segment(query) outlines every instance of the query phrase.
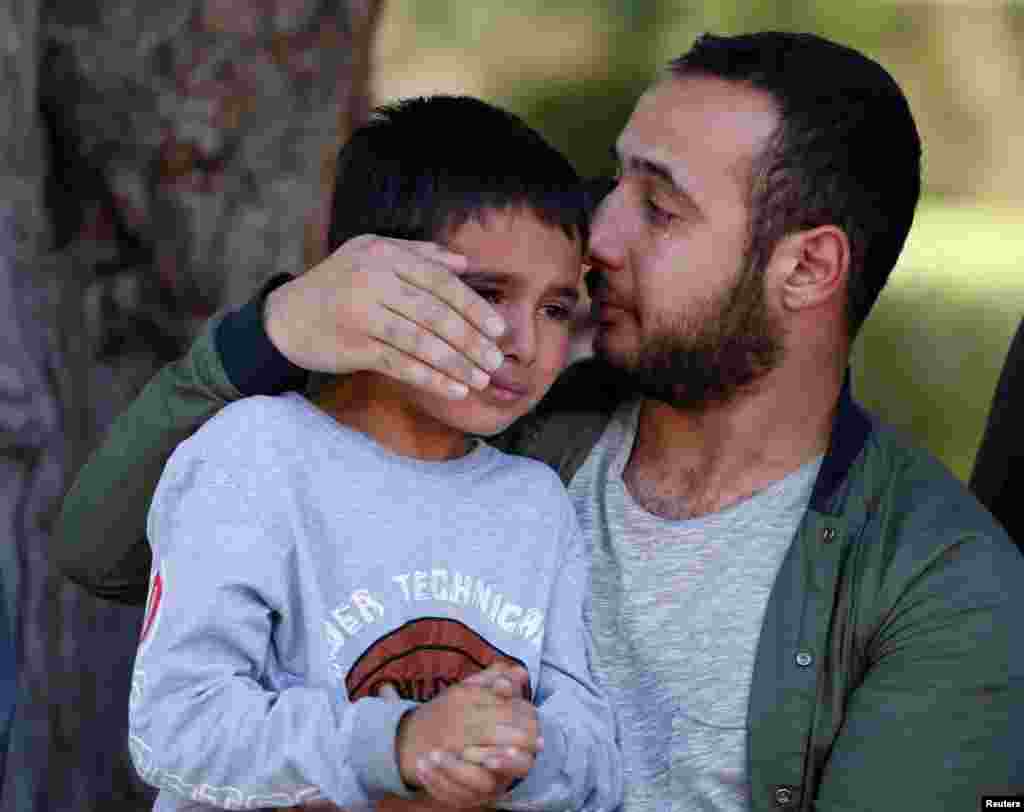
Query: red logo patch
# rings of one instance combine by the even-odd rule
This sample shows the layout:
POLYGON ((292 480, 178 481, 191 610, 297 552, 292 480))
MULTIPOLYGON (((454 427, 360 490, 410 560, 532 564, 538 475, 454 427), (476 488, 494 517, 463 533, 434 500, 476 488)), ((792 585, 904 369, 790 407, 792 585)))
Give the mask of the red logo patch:
POLYGON ((164 577, 162 569, 154 569, 151 577, 142 630, 140 636, 140 652, 151 635, 157 623, 162 602, 162 597, 164 589, 164 577))

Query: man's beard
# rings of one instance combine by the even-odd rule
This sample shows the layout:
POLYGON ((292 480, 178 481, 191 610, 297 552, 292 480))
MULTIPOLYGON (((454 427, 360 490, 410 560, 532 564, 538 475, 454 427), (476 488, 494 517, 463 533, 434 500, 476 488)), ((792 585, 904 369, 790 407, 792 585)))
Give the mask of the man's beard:
POLYGON ((680 410, 703 413, 710 405, 729 402, 741 391, 778 366, 784 355, 784 329, 768 310, 765 300, 763 274, 746 264, 747 269, 730 289, 713 299, 693 317, 682 315, 660 322, 635 353, 613 355, 599 336, 595 342, 595 357, 607 365, 618 384, 644 397, 660 401, 680 410))

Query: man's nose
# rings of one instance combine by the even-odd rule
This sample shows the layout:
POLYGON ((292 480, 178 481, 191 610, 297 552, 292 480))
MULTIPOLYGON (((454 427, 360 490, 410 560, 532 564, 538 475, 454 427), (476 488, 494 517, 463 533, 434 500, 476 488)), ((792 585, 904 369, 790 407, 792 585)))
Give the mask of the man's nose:
POLYGON ((591 263, 596 271, 614 270, 622 265, 626 240, 626 225, 622 188, 617 185, 604 195, 593 216, 588 254, 591 263))

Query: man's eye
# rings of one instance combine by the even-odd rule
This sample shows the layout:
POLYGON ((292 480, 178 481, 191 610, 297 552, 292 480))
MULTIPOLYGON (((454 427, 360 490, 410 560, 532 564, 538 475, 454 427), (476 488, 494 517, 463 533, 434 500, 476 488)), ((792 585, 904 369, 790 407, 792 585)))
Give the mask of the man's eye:
POLYGON ((649 197, 645 202, 644 206, 646 219, 653 224, 662 226, 670 224, 675 218, 674 214, 656 205, 649 197))

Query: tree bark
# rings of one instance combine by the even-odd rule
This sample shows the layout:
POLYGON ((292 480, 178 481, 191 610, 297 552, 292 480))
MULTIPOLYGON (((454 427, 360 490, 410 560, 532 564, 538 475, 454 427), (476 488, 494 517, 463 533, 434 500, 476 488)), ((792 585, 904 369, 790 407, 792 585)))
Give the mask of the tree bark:
POLYGON ((168 0, 134 4, 125 0, 5 0, 0 15, 8 46, 0 56, 6 116, 0 117, 0 169, 6 195, 0 215, 0 561, 4 595, 17 632, 19 695, 2 794, 3 811, 149 809, 154 794, 138 780, 127 756, 128 688, 142 609, 98 601, 62 578, 47 561, 48 531, 67 485, 114 417, 159 367, 182 353, 202 322, 220 308, 239 305, 267 276, 283 270, 298 273, 322 255, 333 152, 367 110, 369 54, 381 0, 168 0))

